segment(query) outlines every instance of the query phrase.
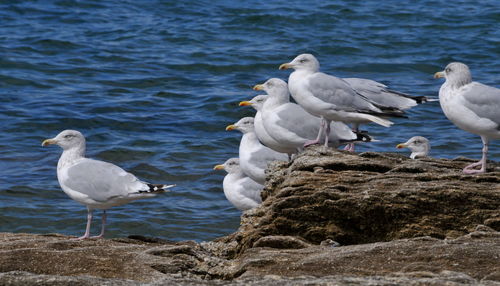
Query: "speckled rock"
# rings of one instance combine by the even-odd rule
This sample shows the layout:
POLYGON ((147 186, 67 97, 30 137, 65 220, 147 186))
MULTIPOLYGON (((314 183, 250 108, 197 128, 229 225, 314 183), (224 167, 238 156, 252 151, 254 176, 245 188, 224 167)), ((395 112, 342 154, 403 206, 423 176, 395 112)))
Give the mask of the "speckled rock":
POLYGON ((308 243, 319 244, 323 241, 329 239, 344 245, 359 244, 413 237, 428 236, 442 239, 453 238, 466 234, 480 224, 486 225, 496 230, 500 230, 500 164, 492 162, 488 173, 477 175, 463 175, 462 168, 471 161, 461 158, 453 160, 436 159, 428 158, 413 160, 397 154, 369 152, 358 154, 316 147, 306 150, 290 163, 280 162, 275 163, 268 169, 268 180, 263 193, 264 202, 261 207, 243 216, 240 230, 224 240, 239 242, 235 253, 242 253, 264 237, 269 236, 294 236, 308 243))

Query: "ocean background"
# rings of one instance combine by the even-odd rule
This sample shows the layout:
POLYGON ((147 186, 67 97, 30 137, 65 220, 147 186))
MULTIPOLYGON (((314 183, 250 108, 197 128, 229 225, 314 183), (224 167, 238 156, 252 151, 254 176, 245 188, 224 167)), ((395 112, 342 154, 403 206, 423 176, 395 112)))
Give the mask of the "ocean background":
MULTIPOLYGON (((278 66, 305 52, 316 55, 324 72, 343 77, 359 77, 377 80, 400 92, 436 97, 443 80, 436 80, 431 76, 452 61, 461 61, 469 65, 475 80, 498 87, 500 83, 500 2, 493 0, 465 1, 136 1, 127 0, 88 1, 0 1, 0 232, 60 233, 71 235, 83 235, 87 209, 63 194, 57 181, 56 164, 62 150, 56 146, 42 148, 42 139, 51 138, 64 129, 77 129, 87 137, 87 156, 115 163, 144 180, 154 183, 178 184, 172 192, 147 200, 138 201, 109 210, 107 237, 121 237, 136 234, 159 237, 171 240, 210 240, 233 232, 239 227, 240 213, 225 199, 222 189, 223 171, 212 171, 213 166, 238 155, 240 132, 224 132, 225 126, 254 113, 249 107, 238 107, 238 101, 247 100, 258 94, 251 87, 272 77, 287 79, 290 71, 279 71, 278 66)), ((396 119, 393 127, 363 126, 381 142, 359 145, 356 151, 399 152, 408 155, 408 150, 396 150, 394 146, 415 135, 427 136, 432 142, 432 157, 451 158, 463 156, 479 160, 482 146, 480 137, 460 130, 446 119, 437 101, 416 107, 409 111, 409 119, 396 119)), ((494 141, 490 146, 489 159, 500 161, 500 143, 494 141)), ((96 211, 92 232, 98 234, 100 227, 100 212, 96 211)))

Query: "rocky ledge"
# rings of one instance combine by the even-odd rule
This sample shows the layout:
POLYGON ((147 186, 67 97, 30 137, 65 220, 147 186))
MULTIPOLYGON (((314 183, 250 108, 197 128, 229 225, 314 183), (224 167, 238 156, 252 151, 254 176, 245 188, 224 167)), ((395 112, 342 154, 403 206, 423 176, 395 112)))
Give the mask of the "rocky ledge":
POLYGON ((212 242, 196 243, 192 241, 174 242, 139 236, 114 239, 75 241, 66 236, 0 233, 0 285, 241 285, 290 284, 389 285, 500 285, 500 164, 492 162, 488 173, 474 176, 461 174, 461 169, 471 161, 463 158, 449 160, 428 158, 413 160, 394 154, 368 152, 357 154, 316 147, 308 149, 290 163, 276 162, 270 166, 262 206, 243 215, 240 229, 235 233, 212 242))

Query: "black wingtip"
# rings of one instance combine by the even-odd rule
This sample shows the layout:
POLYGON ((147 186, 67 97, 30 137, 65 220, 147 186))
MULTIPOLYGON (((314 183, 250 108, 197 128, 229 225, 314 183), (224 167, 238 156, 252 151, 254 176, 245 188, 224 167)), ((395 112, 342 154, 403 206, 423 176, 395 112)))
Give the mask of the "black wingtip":
POLYGON ((419 104, 425 103, 429 101, 429 99, 425 96, 414 96, 404 93, 389 89, 386 89, 387 92, 393 93, 410 99, 415 100, 416 103, 419 104))
POLYGON ((160 193, 169 191, 169 188, 176 186, 174 185, 156 184, 149 184, 148 182, 147 186, 150 188, 147 190, 142 190, 138 192, 141 193, 160 193))
POLYGON ((367 131, 353 131, 356 135, 356 139, 350 140, 340 140, 340 143, 343 144, 357 142, 370 142, 373 140, 371 136, 369 135, 367 131))
POLYGON ((369 135, 367 131, 356 131, 358 132, 354 132, 357 136, 356 142, 357 141, 366 142, 370 142, 372 141, 372 137, 369 135))

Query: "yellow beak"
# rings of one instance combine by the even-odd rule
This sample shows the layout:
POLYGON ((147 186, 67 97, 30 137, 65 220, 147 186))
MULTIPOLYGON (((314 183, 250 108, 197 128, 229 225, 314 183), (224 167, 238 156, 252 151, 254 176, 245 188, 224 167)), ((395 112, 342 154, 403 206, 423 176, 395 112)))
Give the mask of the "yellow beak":
POLYGON ((442 71, 438 72, 437 71, 434 75, 434 78, 437 79, 437 78, 441 78, 445 77, 445 73, 442 71))
POLYGON ((229 131, 237 129, 237 126, 235 125, 229 125, 226 127, 226 131, 229 131))
POLYGON ((258 84, 254 86, 253 89, 254 90, 258 91, 259 90, 263 90, 264 88, 262 84, 258 84))
POLYGON ((401 149, 401 148, 405 148, 407 146, 403 143, 399 144, 396 146, 396 148, 401 149))
POLYGON ((216 165, 216 167, 215 165, 213 169, 216 170, 223 170, 224 169, 224 165, 216 165))
POLYGON ((250 106, 253 104, 249 101, 241 101, 239 104, 239 106, 250 106))
POLYGON ((285 64, 281 64, 279 67, 279 70, 282 70, 292 68, 291 64, 289 63, 283 63, 285 64))
POLYGON ((42 142, 42 146, 48 146, 46 145, 56 144, 57 142, 56 140, 52 139, 47 139, 42 142))

